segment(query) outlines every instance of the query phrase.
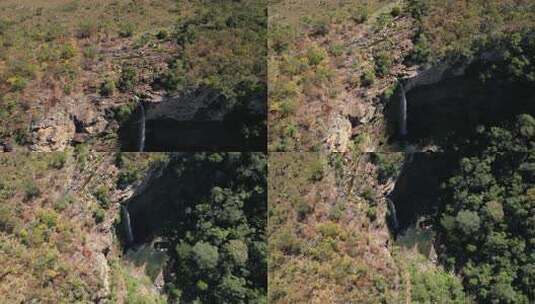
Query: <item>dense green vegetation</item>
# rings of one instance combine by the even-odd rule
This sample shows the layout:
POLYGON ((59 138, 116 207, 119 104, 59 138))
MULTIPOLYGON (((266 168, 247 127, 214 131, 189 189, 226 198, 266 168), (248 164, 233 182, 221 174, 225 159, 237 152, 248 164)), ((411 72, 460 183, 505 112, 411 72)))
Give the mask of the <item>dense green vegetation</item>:
POLYGON ((265 2, 257 0, 233 1, 215 1, 193 0, 191 1, 178 1, 178 9, 180 15, 171 34, 179 49, 178 55, 168 62, 168 69, 156 78, 156 82, 171 92, 202 88, 219 92, 224 98, 224 102, 219 107, 226 110, 228 120, 232 121, 247 141, 265 141, 266 133, 266 119, 264 111, 252 110, 265 108, 267 92, 266 68, 267 44, 267 6, 265 2))
POLYGON ((528 0, 515 1, 509 0, 475 1, 458 0, 445 2, 438 0, 408 0, 406 8, 408 13, 415 17, 418 30, 414 39, 416 43, 411 58, 417 63, 431 64, 446 60, 452 63, 458 63, 474 57, 483 46, 490 46, 489 50, 494 51, 493 45, 489 45, 488 42, 515 33, 535 27, 532 2, 528 0))
MULTIPOLYGON (((396 247, 395 256, 398 266, 405 271, 405 276, 402 277, 401 283, 406 290, 410 288, 410 303, 419 304, 434 303, 457 304, 463 304, 472 303, 465 293, 461 281, 455 274, 448 271, 439 266, 432 265, 427 256, 415 250, 406 245, 415 245, 411 244, 400 244, 400 247, 396 247)), ((410 243, 403 239, 403 243, 410 243)), ((420 239, 416 242, 422 242, 420 239)), ((411 230, 408 234, 413 233, 411 230)))
POLYGON ((171 244, 171 281, 167 282, 167 287, 170 298, 182 303, 266 303, 267 280, 266 223, 266 160, 264 154, 226 153, 199 153, 176 156, 169 165, 176 175, 177 181, 186 185, 181 197, 172 202, 183 210, 182 217, 168 226, 166 235, 171 244))
POLYGON ((479 73, 479 78, 484 81, 497 78, 508 81, 512 81, 530 85, 535 84, 535 29, 531 28, 501 36, 497 38, 490 40, 482 46, 480 52, 490 51, 494 52, 492 61, 488 60, 482 59, 476 64, 474 69, 479 73))
POLYGON ((521 115, 516 124, 503 128, 494 127, 487 130, 480 129, 480 139, 465 151, 467 156, 461 160, 459 169, 454 176, 450 178, 445 187, 444 208, 438 215, 439 225, 439 241, 443 249, 441 257, 446 265, 455 269, 463 276, 466 290, 477 298, 478 303, 532 303, 535 299, 535 257, 533 253, 535 246, 535 195, 535 169, 535 151, 532 146, 535 133, 535 120, 530 115, 521 115))

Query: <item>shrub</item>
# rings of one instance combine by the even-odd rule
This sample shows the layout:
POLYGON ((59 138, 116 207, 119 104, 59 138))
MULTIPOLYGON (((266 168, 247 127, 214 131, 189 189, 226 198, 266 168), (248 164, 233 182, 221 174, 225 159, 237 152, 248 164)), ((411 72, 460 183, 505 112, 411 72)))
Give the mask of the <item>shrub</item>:
POLYGON ((335 239, 336 238, 341 234, 341 230, 338 224, 331 222, 326 222, 328 223, 323 223, 318 225, 318 229, 321 234, 326 238, 331 238, 335 239))
POLYGON ((309 249, 308 256, 312 257, 317 260, 322 261, 327 261, 332 259, 334 254, 336 253, 337 241, 331 238, 328 238, 324 239, 315 246, 309 249))
POLYGON ((17 224, 17 217, 12 213, 12 209, 7 206, 0 206, 0 231, 3 232, 12 233, 15 228, 17 224))
POLYGON ((331 207, 329 214, 329 219, 335 221, 337 221, 341 219, 345 210, 345 206, 342 202, 338 203, 335 206, 331 207))
POLYGON ((333 56, 338 57, 344 54, 344 45, 342 44, 333 44, 329 47, 329 51, 333 56))
POLYGON ((351 72, 348 76, 346 81, 350 88, 355 88, 359 86, 360 86, 361 80, 358 76, 351 72))
POLYGON ((325 20, 317 20, 319 21, 314 21, 311 25, 311 35, 314 36, 324 36, 328 34, 330 30, 329 26, 325 20))
POLYGON ((409 59, 415 63, 421 64, 430 62, 432 57, 432 53, 431 46, 428 40, 425 35, 421 34, 417 36, 413 51, 412 52, 409 57, 409 59))
POLYGON ((66 34, 67 30, 61 24, 57 23, 51 23, 47 28, 44 33, 44 41, 49 42, 53 41, 58 38, 67 36, 66 34))
POLYGON ((324 172, 324 165, 322 160, 318 159, 310 163, 308 170, 309 174, 309 180, 315 181, 319 181, 323 178, 324 172))
POLYGON ((114 163, 117 168, 123 168, 126 162, 125 156, 123 152, 117 152, 115 156, 115 158, 114 163))
POLYGON ((95 192, 94 193, 95 198, 97 199, 101 207, 105 209, 109 208, 110 202, 110 200, 108 190, 106 187, 102 186, 98 188, 97 188, 95 192))
POLYGON ((361 81, 362 85, 367 86, 372 86, 375 81, 375 73, 371 70, 367 70, 362 74, 361 79, 361 81))
POLYGON ((122 189, 126 188, 129 185, 136 181, 140 178, 140 175, 138 171, 134 168, 128 168, 128 169, 124 171, 119 174, 117 183, 119 188, 122 189))
POLYGON ((39 187, 32 181, 26 181, 23 186, 24 188, 25 200, 28 201, 29 201, 40 196, 41 193, 39 187))
POLYGON ((324 84, 328 84, 332 81, 336 74, 335 71, 328 66, 321 66, 316 69, 316 70, 311 80, 315 85, 320 86, 324 84))
POLYGON ((270 37, 269 38, 271 49, 278 53, 280 53, 288 49, 289 45, 292 40, 293 34, 292 30, 290 26, 274 26, 269 32, 270 37))
POLYGON ((279 66, 280 69, 283 74, 290 76, 295 76, 300 74, 304 72, 308 67, 308 59, 302 56, 285 56, 284 59, 284 63, 279 66))
POLYGON ((119 25, 119 30, 118 32, 119 36, 124 38, 133 36, 133 33, 135 29, 135 25, 133 23, 129 22, 124 22, 119 25))
POLYGON ((84 47, 83 53, 84 57, 88 58, 89 59, 93 59, 95 58, 97 53, 97 49, 93 46, 89 46, 85 48, 84 47))
POLYGON ((124 104, 115 109, 115 116, 117 120, 119 123, 123 123, 132 115, 135 105, 134 103, 127 103, 129 104, 124 104))
POLYGON ((307 55, 308 61, 310 65, 314 66, 318 65, 327 57, 327 53, 324 49, 317 46, 316 46, 309 48, 306 55, 307 55))
POLYGON ((398 17, 401 13, 401 8, 398 6, 396 6, 392 8, 391 13, 390 13, 392 17, 398 17))
POLYGON ((64 210, 70 205, 74 202, 74 198, 71 196, 67 194, 56 202, 54 206, 54 209, 60 212, 64 210))
POLYGON ((73 92, 72 91, 73 87, 71 83, 65 83, 63 87, 63 90, 64 94, 69 95, 73 92))
POLYGON ((394 21, 391 15, 387 13, 385 13, 378 16, 376 23, 375 31, 378 31, 383 29, 394 21))
POLYGON ((295 203, 295 208, 299 222, 305 219, 307 215, 311 213, 312 212, 312 208, 304 199, 300 198, 299 197, 295 203))
POLYGON ((8 63, 8 72, 10 75, 23 77, 26 78, 33 78, 35 74, 37 67, 29 62, 22 60, 10 60, 8 63))
POLYGON ((389 178, 396 177, 399 173, 401 166, 402 162, 400 157, 395 154, 383 154, 379 153, 373 155, 372 158, 373 163, 376 165, 377 169, 378 177, 379 181, 383 183, 387 182, 389 178))
POLYGON ((408 0, 407 7, 408 10, 414 18, 419 19, 420 19, 425 15, 426 15, 429 9, 429 4, 427 0, 408 0))
POLYGON ((298 105, 296 100, 292 98, 291 98, 284 100, 281 104, 281 114, 285 117, 292 115, 297 109, 297 105, 298 105))
POLYGON ((169 65, 169 69, 156 80, 161 83, 166 90, 171 91, 178 91, 182 90, 185 86, 187 82, 186 74, 182 60, 176 60, 169 65))
POLYGON ((26 87, 28 83, 28 81, 23 77, 19 76, 15 76, 10 78, 7 80, 8 83, 11 87, 11 91, 15 92, 24 90, 26 87))
POLYGON ((153 40, 153 36, 151 34, 147 33, 143 33, 136 38, 132 46, 134 49, 138 49, 143 47, 153 40))
POLYGON ((55 152, 57 153, 52 153, 52 157, 49 162, 49 167, 56 169, 60 169, 63 168, 67 160, 67 154, 63 152, 55 152))
POLYGON ((75 36, 80 39, 87 38, 91 37, 96 31, 97 29, 96 24, 93 22, 88 20, 84 20, 79 23, 76 31, 75 36))
POLYGON ((377 219, 377 210, 375 206, 369 206, 366 213, 367 217, 373 222, 374 221, 377 219))
POLYGON ((389 73, 392 66, 393 62, 391 55, 386 51, 381 51, 374 56, 375 62, 375 71, 378 77, 379 76, 385 76, 389 73))
POLYGON ((75 147, 74 153, 77 161, 80 166, 85 166, 89 154, 89 150, 86 144, 80 144, 75 147))
POLYGON ((134 68, 130 66, 129 66, 124 65, 122 69, 121 76, 118 83, 118 88, 123 92, 133 89, 137 82, 137 74, 134 68))
POLYGON ((302 241, 296 237, 294 233, 288 228, 284 229, 278 234, 274 236, 271 244, 277 249, 283 252, 288 255, 297 255, 301 253, 303 248, 302 241))
POLYGON ((53 228, 54 227, 58 224, 58 220, 59 216, 54 210, 46 209, 42 209, 39 213, 38 217, 40 222, 45 225, 49 228, 53 228))
POLYGON ((67 60, 72 58, 76 55, 76 51, 73 45, 69 43, 65 43, 67 44, 62 45, 60 49, 60 58, 64 60, 67 60))
POLYGON ((99 93, 103 96, 109 96, 113 95, 116 88, 115 83, 114 81, 110 79, 106 79, 101 85, 99 91, 99 93))
POLYGON ((375 192, 373 190, 370 186, 366 185, 364 189, 362 190, 361 195, 361 196, 369 202, 371 202, 369 203, 375 202, 376 196, 375 192))
POLYGON ((368 9, 365 7, 361 7, 354 9, 351 13, 351 19, 358 24, 360 24, 366 22, 368 18, 368 9))
POLYGON ((28 143, 29 141, 29 133, 27 128, 19 128, 15 130, 15 136, 14 134, 15 140, 15 142, 20 145, 24 145, 28 143))
POLYGON ((160 40, 163 40, 168 38, 169 36, 169 34, 167 30, 163 29, 162 29, 156 34, 156 38, 160 40))
POLYGON ((98 224, 103 222, 105 218, 105 213, 104 209, 100 208, 96 208, 93 212, 93 217, 96 223, 98 224))

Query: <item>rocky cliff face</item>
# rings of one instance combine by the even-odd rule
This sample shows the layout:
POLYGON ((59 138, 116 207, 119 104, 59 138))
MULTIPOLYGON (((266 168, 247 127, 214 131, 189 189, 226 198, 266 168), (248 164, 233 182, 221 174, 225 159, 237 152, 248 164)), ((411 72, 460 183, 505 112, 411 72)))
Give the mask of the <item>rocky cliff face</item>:
POLYGON ((64 151, 74 143, 80 143, 84 142, 93 136, 102 135, 106 130, 108 126, 111 122, 106 119, 105 110, 99 108, 98 103, 90 101, 88 97, 80 94, 79 96, 67 97, 60 103, 48 111, 44 118, 36 122, 33 122, 30 129, 31 133, 31 140, 30 150, 35 151, 47 152, 54 151, 64 151))

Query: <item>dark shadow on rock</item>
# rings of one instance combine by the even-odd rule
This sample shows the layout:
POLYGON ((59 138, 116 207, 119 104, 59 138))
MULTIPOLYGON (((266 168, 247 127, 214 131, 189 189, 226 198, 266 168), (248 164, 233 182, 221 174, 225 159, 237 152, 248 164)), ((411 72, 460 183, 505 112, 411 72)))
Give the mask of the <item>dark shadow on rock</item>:
MULTIPOLYGON (((252 92, 237 99, 237 103, 232 103, 225 99, 223 95, 212 90, 199 90, 182 96, 168 97, 156 104, 145 100, 146 124, 146 136, 144 152, 198 151, 265 151, 267 143, 266 114, 265 104, 266 96, 264 92, 252 92)), ((120 147, 122 151, 139 151, 141 116, 140 110, 136 109, 128 120, 121 125, 119 132, 120 147)))
POLYGON ((452 153, 416 153, 408 155, 402 170, 399 176, 394 189, 389 198, 395 206, 397 215, 398 227, 397 232, 401 232, 417 222, 420 217, 434 214, 440 207, 441 186, 448 178, 458 163, 460 155, 452 153))
POLYGON ((525 113, 535 115, 535 103, 529 101, 535 100, 535 88, 519 83, 514 83, 503 80, 494 80, 483 83, 474 76, 469 75, 442 80, 438 83, 414 88, 407 93, 408 106, 407 113, 408 135, 404 138, 400 138, 398 131, 399 119, 399 94, 395 94, 385 114, 390 135, 390 143, 403 141, 420 146, 431 145, 437 145, 445 151, 451 151, 473 138, 476 134, 477 127, 481 125, 488 126, 499 126, 505 122, 514 120, 517 115, 525 113))

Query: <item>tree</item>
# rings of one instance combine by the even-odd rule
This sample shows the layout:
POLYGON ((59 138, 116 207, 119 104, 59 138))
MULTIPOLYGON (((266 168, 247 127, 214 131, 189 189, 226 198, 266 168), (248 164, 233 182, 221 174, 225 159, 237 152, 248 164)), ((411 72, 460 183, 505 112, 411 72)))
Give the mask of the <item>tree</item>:
POLYGON ((218 248, 207 243, 202 241, 199 241, 193 246, 192 251, 192 256, 194 260, 198 266, 201 270, 210 270, 216 267, 219 259, 219 255, 218 248))
POLYGON ((477 213, 471 211, 463 210, 458 213, 456 217, 456 221, 459 228, 464 234, 468 236, 475 232, 479 230, 480 224, 480 219, 477 213))
POLYGON ((532 252, 535 241, 534 217, 532 211, 535 207, 535 147, 532 140, 534 133, 535 120, 528 114, 518 116, 516 122, 506 126, 479 130, 479 137, 463 148, 463 152, 471 155, 460 160, 458 168, 444 186, 445 193, 442 197, 443 205, 436 218, 440 221, 438 236, 445 249, 441 256, 443 260, 448 261, 463 275, 465 288, 476 297, 477 303, 531 303, 535 300, 533 274, 534 257, 532 252))
POLYGON ((169 165, 182 190, 175 201, 177 210, 183 211, 178 221, 174 221, 166 228, 166 237, 174 247, 176 255, 172 255, 175 272, 180 274, 168 284, 171 299, 189 303, 260 303, 265 302, 267 286, 266 277, 267 270, 265 237, 266 217, 266 159, 261 153, 196 153, 192 154, 176 154, 169 165))

